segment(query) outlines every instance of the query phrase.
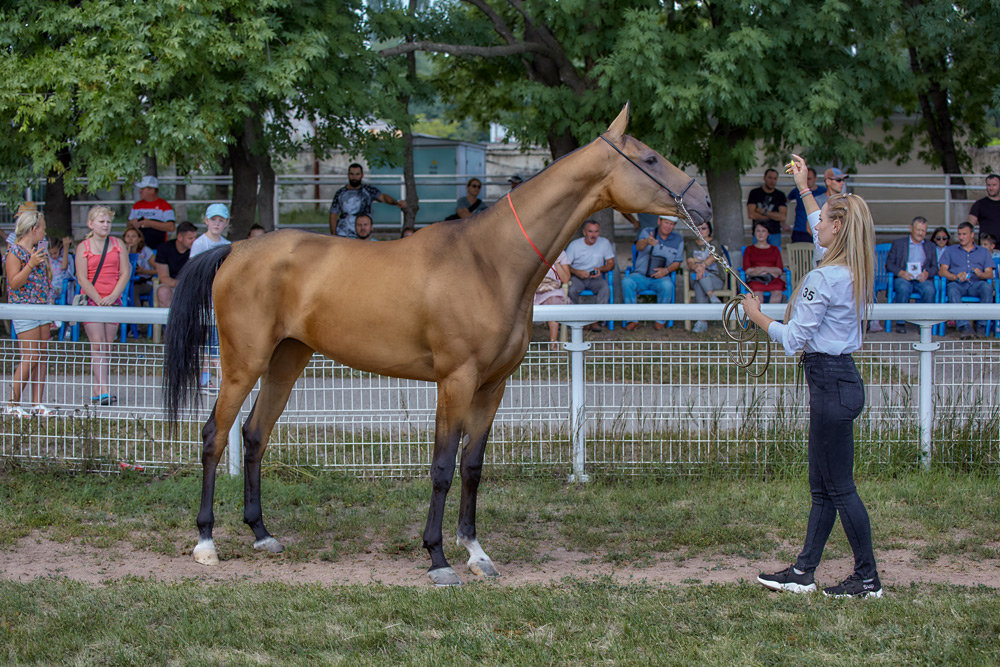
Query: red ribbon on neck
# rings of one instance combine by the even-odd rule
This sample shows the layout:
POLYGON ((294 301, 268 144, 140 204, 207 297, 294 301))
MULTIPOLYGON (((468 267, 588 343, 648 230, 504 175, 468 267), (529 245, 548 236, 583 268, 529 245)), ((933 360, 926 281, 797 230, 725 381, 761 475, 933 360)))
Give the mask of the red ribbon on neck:
POLYGON ((516 221, 520 228, 524 236, 536 253, 545 264, 547 266, 555 273, 554 267, 548 262, 533 242, 523 226, 515 209, 509 192, 506 197, 507 198, 511 209, 516 221))

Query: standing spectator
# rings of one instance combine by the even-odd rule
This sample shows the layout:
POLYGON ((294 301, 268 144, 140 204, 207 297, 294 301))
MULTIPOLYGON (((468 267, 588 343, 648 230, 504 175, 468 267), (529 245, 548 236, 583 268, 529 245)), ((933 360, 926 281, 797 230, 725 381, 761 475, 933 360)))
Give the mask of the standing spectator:
POLYGON ((756 222, 754 229, 755 244, 745 247, 742 259, 742 265, 746 275, 747 283, 751 290, 762 300, 764 292, 770 292, 770 303, 780 303, 782 299, 782 293, 787 287, 782 277, 784 270, 780 249, 776 246, 769 243, 770 236, 768 228, 764 222, 756 222))
POLYGON ((75 267, 73 255, 71 251, 72 237, 66 236, 61 239, 55 236, 49 236, 47 249, 50 266, 50 272, 52 287, 50 303, 54 303, 61 297, 65 281, 74 275, 75 267))
POLYGON ((787 199, 783 192, 776 189, 778 173, 774 168, 768 168, 764 173, 763 185, 750 191, 747 202, 747 210, 752 229, 759 222, 764 223, 769 231, 768 243, 780 248, 782 231, 787 229, 786 219, 787 215, 787 199))
POLYGON ((156 268, 160 284, 157 290, 157 303, 159 307, 169 307, 179 274, 190 257, 190 251, 197 235, 197 228, 191 223, 186 221, 178 224, 176 238, 161 245, 156 252, 154 264, 156 268))
MULTIPOLYGON (((696 303, 721 303, 720 299, 714 295, 715 291, 725 288, 725 276, 722 268, 712 255, 712 250, 721 257, 726 257, 724 247, 712 237, 713 232, 711 222, 705 220, 697 226, 702 236, 693 240, 687 251, 688 280, 695 294, 696 303)), ((698 320, 691 329, 695 333, 704 333, 707 329, 708 323, 704 320, 698 320)))
MULTIPOLYGON (((832 167, 825 170, 824 176, 824 180, 826 191, 815 196, 816 204, 821 208, 829 196, 843 193, 845 186, 845 180, 850 176, 837 167, 832 167)), ((827 249, 818 244, 815 244, 814 255, 814 263, 817 267, 827 249)), ((814 218, 810 223, 810 232, 815 233, 812 229, 818 218, 814 218)))
POLYGON ((329 224, 330 233, 339 236, 355 238, 355 217, 360 214, 371 215, 373 201, 379 201, 383 203, 396 206, 400 209, 405 209, 406 204, 405 200, 397 200, 373 186, 362 182, 364 173, 360 164, 354 163, 349 166, 348 173, 348 184, 340 189, 335 193, 330 207, 329 224))
MULTIPOLYGON (((940 262, 939 274, 947 280, 947 295, 949 303, 961 303, 964 296, 978 297, 981 303, 992 303, 994 290, 987 281, 994 276, 994 264, 991 254, 984 248, 975 244, 973 225, 969 222, 959 223, 957 232, 958 244, 949 246, 944 253, 940 262)), ((971 323, 967 320, 961 320, 955 322, 961 338, 971 338, 972 333, 971 323)), ((986 321, 977 321, 977 333, 982 336, 986 335, 986 321)))
MULTIPOLYGON (((602 304, 610 303, 610 286, 604 274, 613 270, 615 262, 613 245, 606 238, 600 237, 599 223, 593 220, 587 220, 583 226, 583 236, 571 242, 566 248, 567 262, 570 274, 569 298, 574 303, 580 303, 580 291, 591 290, 595 296, 595 303, 602 304)), ((589 326, 593 330, 598 332, 602 326, 596 323, 589 326)))
POLYGON ((1000 176, 994 173, 987 176, 986 181, 986 192, 987 196, 974 202, 969 212, 968 222, 975 226, 978 225, 979 237, 984 233, 989 233, 995 238, 1000 238, 1000 176))
MULTIPOLYGON (((638 292, 646 290, 655 290, 657 303, 674 303, 676 287, 674 280, 670 276, 679 269, 684 259, 684 245, 682 236, 674 230, 677 218, 673 216, 659 216, 656 228, 646 228, 640 230, 635 244, 636 252, 635 264, 632 271, 622 278, 622 292, 624 304, 637 304, 638 292)), ((638 321, 631 321, 625 324, 625 329, 631 331, 638 326, 638 321)), ((661 330, 665 327, 665 320, 654 321, 654 329, 661 330)))
POLYGON ((154 265, 155 253, 145 245, 143 238, 140 232, 132 226, 128 224, 122 238, 129 254, 137 255, 136 262, 135 275, 136 279, 133 284, 133 295, 134 303, 138 304, 141 297, 151 293, 152 289, 151 279, 158 274, 154 265))
POLYGON ((828 249, 820 266, 808 273, 796 290, 785 312, 785 325, 762 314, 757 296, 749 295, 742 301, 745 314, 774 340, 782 345, 787 356, 804 350, 801 360, 809 392, 808 478, 812 503, 803 547, 794 564, 779 573, 758 575, 758 582, 772 590, 802 593, 816 591, 814 576, 838 514, 854 556, 853 572, 839 584, 823 590, 824 595, 835 597, 883 597, 873 549, 869 515, 857 491, 854 475, 854 421, 862 412, 865 400, 864 384, 851 354, 861 348, 867 305, 873 298, 875 233, 870 211, 863 199, 855 195, 832 195, 820 211, 806 185, 806 165, 800 156, 793 156, 793 175, 808 208, 815 241, 828 249))
POLYGON ((358 240, 369 241, 377 241, 372 235, 373 229, 373 223, 371 217, 366 215, 358 215, 355 219, 355 227, 356 237, 358 240))
POLYGON ((140 200, 133 205, 128 218, 132 225, 138 229, 143 236, 145 245, 155 252, 167 239, 169 233, 175 230, 175 215, 172 206, 165 200, 159 197, 158 180, 155 176, 145 176, 135 185, 139 188, 140 200))
MULTIPOLYGON (((87 298, 88 305, 107 306, 120 306, 122 296, 130 279, 130 264, 127 249, 121 240, 111 236, 113 213, 108 207, 96 206, 88 211, 87 224, 91 231, 87 238, 78 246, 75 263, 77 278, 81 291, 87 298)), ((119 324, 100 322, 84 322, 84 327, 91 345, 93 378, 91 402, 103 405, 117 404, 117 397, 109 392, 110 348, 119 324)))
POLYGON ((213 203, 207 207, 204 218, 206 232, 195 239, 190 248, 189 258, 193 258, 199 254, 218 246, 232 243, 222 236, 229 222, 229 210, 225 204, 213 203))
MULTIPOLYGON (((938 272, 937 255, 934 244, 926 238, 927 222, 925 218, 918 216, 911 223, 909 235, 893 241, 886 257, 885 269, 892 277, 895 303, 908 303, 914 290, 918 292, 923 303, 927 304, 934 303, 935 292, 933 278, 938 272)), ((905 333, 906 327, 905 322, 898 322, 897 333, 905 333)))
POLYGON ((473 213, 484 210, 483 203, 479 196, 482 189, 482 182, 477 178, 470 178, 466 185, 466 195, 459 197, 456 202, 456 213, 445 219, 454 219, 467 218, 473 215, 473 213))
POLYGON ((951 239, 950 234, 946 228, 942 227, 937 227, 932 234, 932 241, 935 245, 936 259, 939 266, 945 250, 950 245, 951 239))
MULTIPOLYGON (((49 302, 51 287, 51 273, 46 251, 38 246, 45 237, 45 221, 43 216, 37 210, 23 212, 16 218, 14 235, 15 243, 11 245, 4 263, 8 289, 8 301, 13 304, 45 304, 49 302)), ((18 416, 28 415, 20 406, 24 385, 30 383, 33 403, 32 413, 44 416, 52 415, 52 410, 42 403, 46 376, 46 346, 49 340, 51 320, 12 320, 12 327, 18 339, 21 360, 12 377, 11 399, 5 412, 18 416)))
MULTIPOLYGON (((786 197, 789 203, 795 202, 795 214, 791 237, 791 243, 802 242, 813 243, 813 238, 808 226, 806 210, 799 193, 798 189, 791 189, 786 197)), ((809 192, 815 197, 826 194, 827 190, 825 186, 816 186, 817 176, 815 170, 809 166, 807 185, 809 192)))
MULTIPOLYGON (((543 278, 536 291, 533 298, 533 305, 564 305, 570 303, 561 286, 570 282, 570 277, 567 254, 563 250, 543 278)), ((548 321, 550 349, 557 349, 558 330, 559 324, 555 321, 548 321)))

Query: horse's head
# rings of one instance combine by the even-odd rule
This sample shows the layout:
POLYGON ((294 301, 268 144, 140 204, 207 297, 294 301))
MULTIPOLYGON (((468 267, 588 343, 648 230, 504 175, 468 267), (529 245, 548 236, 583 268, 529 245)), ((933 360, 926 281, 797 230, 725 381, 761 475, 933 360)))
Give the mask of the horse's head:
POLYGON ((705 190, 690 177, 658 153, 641 142, 624 134, 628 120, 629 104, 626 103, 619 115, 595 143, 606 151, 608 164, 613 165, 606 194, 612 201, 612 207, 624 213, 635 213, 639 212, 682 216, 674 197, 681 197, 684 205, 696 223, 712 219, 711 201, 705 190))

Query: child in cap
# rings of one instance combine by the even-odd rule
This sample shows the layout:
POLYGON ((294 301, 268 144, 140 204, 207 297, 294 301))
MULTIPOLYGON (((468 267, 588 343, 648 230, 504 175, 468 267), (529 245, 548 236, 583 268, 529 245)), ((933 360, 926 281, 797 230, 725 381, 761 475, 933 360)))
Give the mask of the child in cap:
POLYGON ((206 232, 197 238, 192 245, 189 258, 192 259, 197 255, 220 245, 230 244, 230 241, 222 236, 228 225, 230 216, 226 204, 212 203, 206 210, 204 220, 206 227, 206 232))

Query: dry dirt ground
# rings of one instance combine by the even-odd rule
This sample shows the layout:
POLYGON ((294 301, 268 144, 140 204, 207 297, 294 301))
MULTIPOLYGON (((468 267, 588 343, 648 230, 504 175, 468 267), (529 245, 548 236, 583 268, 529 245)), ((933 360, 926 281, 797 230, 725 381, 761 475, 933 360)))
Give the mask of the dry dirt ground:
MULTIPOLYGON (((74 542, 56 542, 36 533, 18 541, 13 548, 0 551, 0 579, 25 582, 40 577, 57 577, 98 584, 133 576, 168 582, 191 580, 209 583, 241 581, 252 582, 272 581, 332 585, 375 583, 390 585, 431 587, 425 575, 428 561, 370 553, 332 562, 290 562, 278 556, 260 554, 230 558, 213 567, 198 565, 189 555, 173 557, 123 546, 107 549, 74 542)), ((618 566, 598 560, 591 554, 572 552, 556 547, 540 554, 536 563, 497 564, 503 575, 488 585, 508 586, 556 584, 568 577, 580 580, 607 578, 619 583, 643 583, 654 585, 752 582, 760 571, 777 571, 788 564, 778 560, 752 561, 727 556, 687 558, 677 554, 660 554, 650 566, 618 566)), ((976 561, 946 556, 931 564, 921 560, 911 550, 877 550, 881 580, 888 589, 916 583, 937 583, 1000 588, 1000 560, 976 561)), ((819 585, 832 585, 851 572, 850 558, 825 560, 816 573, 819 585)), ((467 572, 463 563, 452 563, 465 582, 483 581, 467 572)))

